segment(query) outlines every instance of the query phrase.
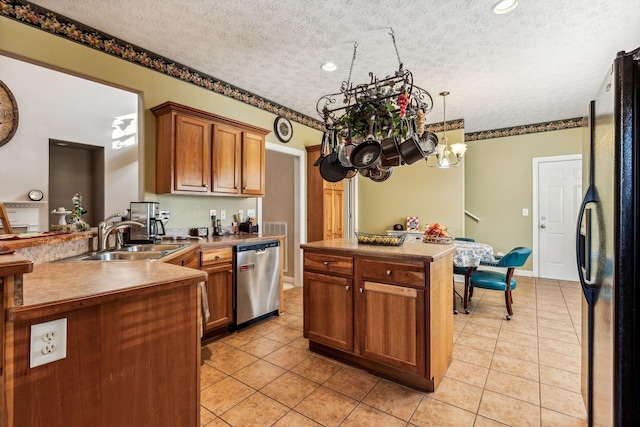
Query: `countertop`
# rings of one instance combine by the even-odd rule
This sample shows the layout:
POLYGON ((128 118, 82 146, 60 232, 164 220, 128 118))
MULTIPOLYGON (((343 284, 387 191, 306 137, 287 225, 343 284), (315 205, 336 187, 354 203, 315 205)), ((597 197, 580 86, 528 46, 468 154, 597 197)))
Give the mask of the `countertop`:
POLYGON ((203 271, 160 262, 138 261, 126 262, 76 262, 70 263, 56 262, 33 265, 33 272, 23 275, 22 290, 22 301, 16 301, 16 307, 9 307, 8 320, 13 321, 31 319, 95 305, 108 303, 122 298, 124 293, 140 295, 153 292, 161 285, 180 286, 198 283, 207 279, 207 274, 203 271))
MULTIPOLYGON (((163 239, 163 242, 186 243, 190 245, 159 260, 103 262, 99 261, 51 262, 34 265, 28 258, 17 254, 4 255, 0 257, 0 276, 23 274, 21 289, 21 296, 16 297, 16 307, 8 307, 7 320, 16 321, 41 317, 83 307, 107 303, 122 298, 124 293, 132 293, 141 294, 154 292, 154 287, 161 285, 181 286, 187 284, 196 284, 206 279, 207 273, 203 271, 170 264, 168 262, 198 248, 204 250, 227 246, 285 238, 281 235, 239 234, 237 235, 213 236, 183 240, 163 239)), ((11 241, 13 247, 42 244, 94 237, 94 232, 75 233, 21 241, 11 241)))
POLYGON ((311 251, 318 250, 324 252, 330 251, 333 254, 339 254, 351 256, 367 256, 382 257, 399 261, 405 260, 424 261, 431 262, 444 257, 455 250, 455 246, 450 244, 436 244, 417 242, 404 242, 402 246, 391 246, 375 245, 358 243, 357 239, 335 239, 319 241, 299 245, 302 249, 311 251))

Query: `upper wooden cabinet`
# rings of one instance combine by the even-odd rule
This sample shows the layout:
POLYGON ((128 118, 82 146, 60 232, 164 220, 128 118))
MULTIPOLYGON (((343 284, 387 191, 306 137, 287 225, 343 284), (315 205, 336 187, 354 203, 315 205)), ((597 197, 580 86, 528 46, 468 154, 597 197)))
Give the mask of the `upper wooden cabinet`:
POLYGON ((265 136, 271 131, 170 102, 166 102, 151 109, 156 118, 156 193, 193 194, 256 197, 264 196, 265 186, 265 136))

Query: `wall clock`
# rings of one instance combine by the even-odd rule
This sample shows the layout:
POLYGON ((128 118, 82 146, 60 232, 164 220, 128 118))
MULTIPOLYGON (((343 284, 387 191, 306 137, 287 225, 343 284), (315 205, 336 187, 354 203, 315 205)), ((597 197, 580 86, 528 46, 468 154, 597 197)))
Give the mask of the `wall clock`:
POLYGON ((28 198, 33 201, 41 201, 43 198, 43 192, 40 190, 35 189, 28 192, 28 198))
POLYGON ((274 125, 274 131, 277 137, 281 142, 285 143, 289 142, 291 138, 293 133, 293 129, 291 124, 289 120, 282 116, 278 116, 275 120, 274 125))
POLYGON ((18 113, 18 107, 15 98, 7 86, 0 80, 0 147, 7 143, 14 135, 17 129, 19 116, 18 113))

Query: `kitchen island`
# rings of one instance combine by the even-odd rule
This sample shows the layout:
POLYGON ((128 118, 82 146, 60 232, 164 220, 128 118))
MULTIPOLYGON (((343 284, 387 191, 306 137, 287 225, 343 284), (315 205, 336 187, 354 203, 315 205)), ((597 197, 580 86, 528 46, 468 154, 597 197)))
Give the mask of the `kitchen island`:
POLYGON ((452 359, 453 335, 452 284, 452 245, 431 244, 408 242, 400 246, 381 246, 361 244, 353 238, 321 241, 300 245, 304 252, 304 336, 309 339, 309 348, 313 351, 360 366, 370 371, 427 391, 435 391, 452 359))
POLYGON ((34 265, 30 259, 18 254, 0 256, 0 284, 3 305, 1 355, 0 426, 110 426, 125 425, 148 426, 199 426, 199 379, 201 316, 199 283, 206 280, 206 272, 161 262, 145 261, 111 262, 53 262, 34 265), (59 341, 54 354, 66 346, 66 356, 46 364, 30 367, 32 352, 51 352, 44 335, 34 334, 30 326, 66 318, 66 337, 55 336, 59 341))

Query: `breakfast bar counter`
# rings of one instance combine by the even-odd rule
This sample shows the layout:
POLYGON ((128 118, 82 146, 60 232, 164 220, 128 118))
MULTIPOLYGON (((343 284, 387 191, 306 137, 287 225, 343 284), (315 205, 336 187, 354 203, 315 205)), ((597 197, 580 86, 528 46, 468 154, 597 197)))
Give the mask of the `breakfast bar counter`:
POLYGON ((309 349, 325 355, 360 366, 370 371, 426 391, 435 391, 452 359, 453 335, 452 285, 453 275, 452 254, 455 246, 447 245, 406 242, 400 246, 382 246, 358 243, 356 239, 334 239, 300 245, 304 252, 304 336, 309 339, 309 349))
POLYGON ((205 281, 207 276, 203 271, 155 261, 107 262, 55 262, 36 264, 20 253, 0 256, 0 286, 2 301, 0 372, 2 387, 0 391, 0 425, 11 427, 43 425, 56 426, 122 425, 193 426, 199 423, 199 397, 200 337, 202 325, 199 283, 205 281), (53 356, 45 362, 42 355, 53 356), (33 332, 36 325, 41 332, 33 332))

